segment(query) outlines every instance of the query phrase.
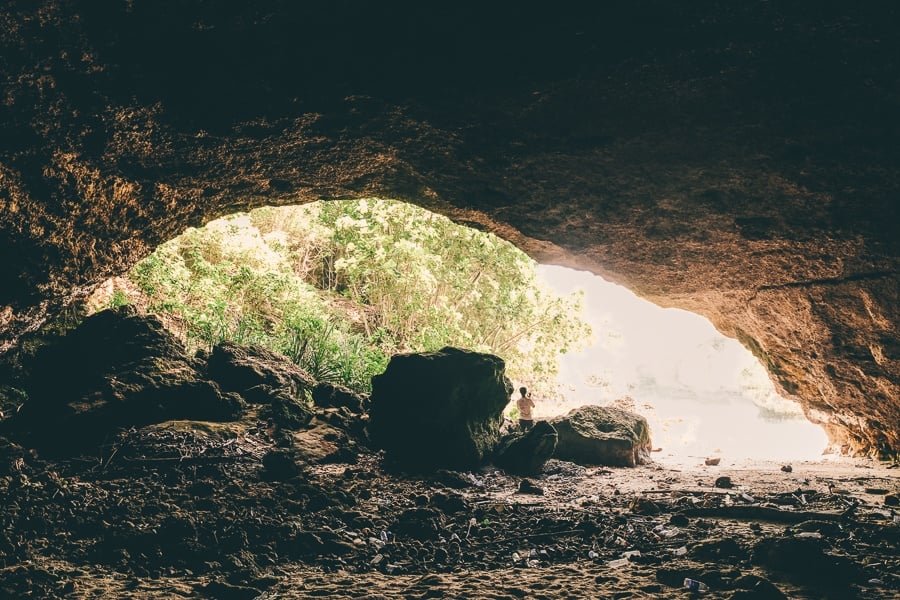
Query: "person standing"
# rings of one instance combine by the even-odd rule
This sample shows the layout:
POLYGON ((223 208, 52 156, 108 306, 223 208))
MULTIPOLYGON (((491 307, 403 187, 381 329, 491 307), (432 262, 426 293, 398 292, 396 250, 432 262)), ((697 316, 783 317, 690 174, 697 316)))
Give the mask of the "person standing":
POLYGON ((524 431, 528 431, 533 427, 534 423, 532 412, 535 404, 527 390, 527 388, 523 386, 519 390, 521 396, 517 401, 517 406, 519 413, 519 427, 524 431))

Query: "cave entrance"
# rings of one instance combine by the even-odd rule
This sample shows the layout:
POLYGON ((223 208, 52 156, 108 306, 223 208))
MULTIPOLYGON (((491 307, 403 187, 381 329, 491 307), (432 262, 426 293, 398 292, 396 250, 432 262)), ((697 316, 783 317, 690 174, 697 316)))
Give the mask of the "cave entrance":
POLYGON ((588 348, 561 357, 557 397, 540 408, 548 416, 585 404, 619 405, 644 415, 650 423, 657 461, 673 463, 694 464, 707 458, 719 458, 728 463, 770 460, 783 461, 821 459, 828 442, 824 430, 806 419, 799 403, 780 397, 761 362, 736 340, 724 336, 704 317, 679 309, 665 309, 642 299, 627 289, 592 274, 557 266, 540 266, 539 275, 557 294, 583 290, 585 315, 595 334, 588 348))
MULTIPOLYGON (((289 356, 319 380, 329 380, 365 392, 372 376, 383 371, 392 353, 436 350, 448 344, 502 355, 515 388, 525 384, 537 400, 535 417, 550 417, 585 404, 615 404, 644 415, 650 423, 658 461, 695 462, 701 458, 796 460, 819 458, 827 441, 823 430, 806 420, 797 404, 778 396, 762 365, 738 342, 720 335, 703 317, 676 309, 662 309, 592 274, 537 264, 509 243, 409 204, 376 198, 263 208, 218 219, 167 242, 123 277, 109 281, 88 302, 93 310, 126 302, 157 315, 193 349, 206 350, 222 340, 261 345, 289 356)), ((507 414, 515 419, 514 402, 507 414)))

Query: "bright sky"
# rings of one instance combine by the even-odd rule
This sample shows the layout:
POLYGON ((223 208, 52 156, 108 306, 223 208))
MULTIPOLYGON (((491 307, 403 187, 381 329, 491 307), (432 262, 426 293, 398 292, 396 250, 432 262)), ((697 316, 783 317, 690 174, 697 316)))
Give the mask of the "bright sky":
POLYGON ((678 309, 664 309, 639 298, 630 291, 591 274, 560 267, 540 265, 538 269, 540 279, 554 291, 565 294, 579 289, 584 291, 584 315, 595 332, 591 347, 577 354, 563 355, 559 380, 564 389, 565 400, 557 405, 546 401, 536 408, 536 416, 551 416, 585 404, 605 404, 629 395, 634 400, 635 410, 649 419, 654 446, 663 448, 653 459, 674 462, 692 462, 707 456, 722 456, 723 463, 748 459, 787 460, 818 460, 828 441, 823 430, 805 419, 798 404, 779 397, 760 362, 736 340, 722 336, 704 317, 678 309))

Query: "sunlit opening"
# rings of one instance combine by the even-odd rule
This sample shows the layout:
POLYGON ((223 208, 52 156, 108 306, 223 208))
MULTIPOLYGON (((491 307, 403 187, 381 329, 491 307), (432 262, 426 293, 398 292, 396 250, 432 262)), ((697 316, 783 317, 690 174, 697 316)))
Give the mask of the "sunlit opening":
POLYGON ((539 416, 552 416, 584 404, 623 405, 645 416, 651 426, 656 460, 678 463, 695 463, 707 457, 722 457, 723 463, 748 460, 818 460, 828 442, 824 431, 806 419, 799 404, 779 396, 761 363, 736 340, 723 336, 704 317, 678 309, 663 309, 614 284, 591 274, 561 267, 541 265, 538 270, 540 278, 557 293, 584 292, 584 316, 594 331, 587 349, 562 356, 558 378, 559 397, 545 399, 535 408, 539 416))
MULTIPOLYGON (((586 404, 613 404, 643 414, 650 422, 656 460, 688 464, 718 456, 726 464, 744 460, 802 460, 819 458, 828 441, 822 429, 807 421, 797 403, 779 397, 762 365, 741 344, 718 333, 706 319, 678 309, 662 309, 592 274, 558 267, 541 266, 507 242, 402 202, 374 198, 256 210, 219 219, 165 243, 124 277, 108 283, 88 303, 94 310, 126 303, 156 314, 192 349, 208 350, 222 341, 259 345, 287 356, 319 380, 332 381, 364 393, 395 353, 436 350, 449 345, 500 355, 515 386, 525 385, 535 394, 537 418, 554 416, 586 404)), ((515 420, 515 401, 506 414, 515 420)))

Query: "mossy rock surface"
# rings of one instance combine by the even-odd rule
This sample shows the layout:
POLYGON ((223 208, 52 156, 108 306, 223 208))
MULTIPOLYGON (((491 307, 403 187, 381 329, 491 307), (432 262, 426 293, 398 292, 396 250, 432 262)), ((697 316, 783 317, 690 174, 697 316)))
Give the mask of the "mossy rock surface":
POLYGON ((554 458, 570 461, 583 465, 628 466, 633 467, 646 461, 651 448, 649 425, 644 417, 628 411, 611 407, 591 406, 585 406, 571 410, 567 415, 554 418, 550 422, 557 431, 558 441, 554 458))

